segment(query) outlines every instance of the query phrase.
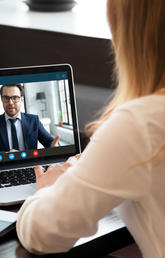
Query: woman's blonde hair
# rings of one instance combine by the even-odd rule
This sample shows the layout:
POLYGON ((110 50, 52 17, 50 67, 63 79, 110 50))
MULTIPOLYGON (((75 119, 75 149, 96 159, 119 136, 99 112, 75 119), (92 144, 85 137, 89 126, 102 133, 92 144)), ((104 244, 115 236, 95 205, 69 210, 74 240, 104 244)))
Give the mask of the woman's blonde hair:
POLYGON ((108 118, 115 107, 129 100, 139 97, 155 93, 163 87, 161 81, 165 72, 165 53, 164 49, 165 43, 165 0, 107 0, 107 13, 112 35, 112 39, 115 55, 115 72, 117 75, 118 85, 113 99, 107 106, 103 114, 98 120, 88 124, 85 129, 88 135, 90 135, 108 118))

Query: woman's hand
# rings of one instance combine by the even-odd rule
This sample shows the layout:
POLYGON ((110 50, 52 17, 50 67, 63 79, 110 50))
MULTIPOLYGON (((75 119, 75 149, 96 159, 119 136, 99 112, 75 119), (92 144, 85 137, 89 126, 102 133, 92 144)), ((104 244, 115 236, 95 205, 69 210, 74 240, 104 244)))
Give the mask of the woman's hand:
POLYGON ((79 159, 80 155, 78 153, 77 155, 69 158, 65 163, 61 164, 53 164, 46 170, 48 171, 44 171, 44 168, 40 166, 36 166, 34 170, 35 170, 36 179, 37 189, 38 190, 44 187, 52 185, 58 178, 61 175, 71 166, 79 159))

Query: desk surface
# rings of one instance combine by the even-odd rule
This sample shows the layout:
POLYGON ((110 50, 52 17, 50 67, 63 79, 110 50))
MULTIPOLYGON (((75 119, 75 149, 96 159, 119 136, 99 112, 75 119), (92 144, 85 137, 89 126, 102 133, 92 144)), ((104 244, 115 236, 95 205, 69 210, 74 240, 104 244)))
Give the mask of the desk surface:
MULTIPOLYGON (((88 257, 92 258, 100 255, 101 256, 119 249, 133 242, 133 240, 131 236, 125 227, 124 223, 120 220, 114 212, 108 214, 105 218, 101 219, 98 224, 98 232, 94 235, 90 237, 82 238, 77 241, 73 249, 69 252, 65 254, 47 255, 41 257, 56 257, 63 258, 68 257, 66 258, 76 257, 74 258, 88 257)), ((20 244, 17 238, 15 230, 14 230, 4 236, 0 240, 0 258, 33 258, 37 256, 32 254, 31 254, 26 251, 20 244)))
POLYGON ((61 12, 38 12, 30 11, 26 4, 25 5, 24 0, 0 0, 0 24, 25 28, 36 29, 40 29, 49 31, 53 31, 72 34, 77 35, 100 38, 111 38, 111 34, 109 28, 106 15, 106 0, 77 0, 77 4, 71 11, 61 12))
POLYGON ((25 3, 23 3, 24 0, 0 0, 0 33, 1 37, 0 48, 0 54, 1 58, 0 63, 0 67, 14 67, 44 64, 64 63, 68 63, 72 65, 74 72, 74 78, 76 83, 88 85, 93 85, 101 87, 111 88, 115 87, 114 78, 110 75, 114 66, 114 57, 110 40, 111 35, 106 16, 106 0, 77 0, 77 5, 72 10, 64 12, 38 12, 30 11, 25 3))

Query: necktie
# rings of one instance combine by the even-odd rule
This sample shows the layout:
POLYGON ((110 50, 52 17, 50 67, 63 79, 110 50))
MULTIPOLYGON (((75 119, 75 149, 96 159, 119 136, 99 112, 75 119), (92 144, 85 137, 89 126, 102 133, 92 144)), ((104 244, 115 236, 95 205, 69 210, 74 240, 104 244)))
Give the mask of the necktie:
POLYGON ((15 123, 17 119, 9 119, 9 120, 11 124, 11 131, 12 139, 13 147, 12 145, 13 149, 19 150, 18 140, 17 136, 16 131, 15 123))

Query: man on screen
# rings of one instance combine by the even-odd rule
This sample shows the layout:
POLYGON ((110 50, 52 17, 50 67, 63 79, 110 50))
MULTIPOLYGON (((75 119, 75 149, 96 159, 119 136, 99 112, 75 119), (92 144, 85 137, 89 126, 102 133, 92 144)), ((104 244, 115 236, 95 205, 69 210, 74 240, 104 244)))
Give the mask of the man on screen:
POLYGON ((37 142, 39 141, 45 148, 50 147, 55 147, 59 139, 59 135, 54 139, 46 130, 40 121, 38 115, 28 114, 20 112, 23 101, 24 92, 22 86, 19 84, 14 84, 12 85, 3 85, 0 90, 1 99, 5 113, 0 116, 0 152, 17 151, 22 150, 33 149, 37 149, 37 142))

